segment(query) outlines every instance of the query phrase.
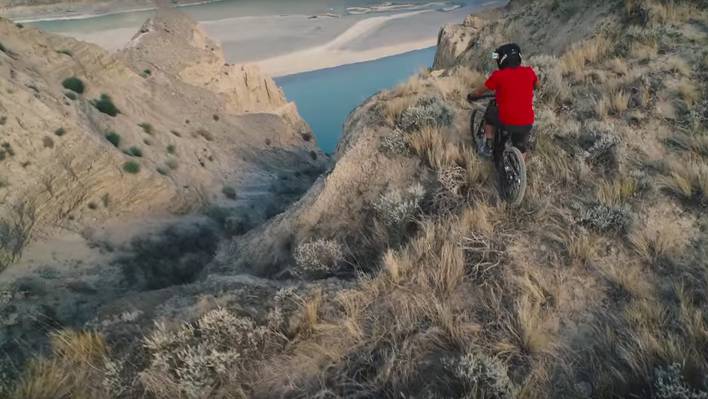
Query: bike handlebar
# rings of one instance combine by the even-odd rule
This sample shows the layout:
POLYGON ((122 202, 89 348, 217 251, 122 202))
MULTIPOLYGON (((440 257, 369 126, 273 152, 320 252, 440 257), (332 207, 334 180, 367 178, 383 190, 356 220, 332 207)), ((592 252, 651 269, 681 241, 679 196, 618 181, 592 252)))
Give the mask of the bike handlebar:
POLYGON ((493 94, 486 94, 479 96, 474 96, 471 94, 470 93, 467 97, 467 101, 470 102, 474 102, 485 99, 491 99, 495 98, 495 95, 493 94))

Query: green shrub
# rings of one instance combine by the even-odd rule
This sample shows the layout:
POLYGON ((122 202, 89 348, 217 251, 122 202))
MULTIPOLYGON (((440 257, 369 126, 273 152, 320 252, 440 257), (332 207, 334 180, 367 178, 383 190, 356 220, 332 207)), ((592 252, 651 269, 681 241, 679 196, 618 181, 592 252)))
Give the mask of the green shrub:
POLYGON ((153 126, 149 123, 144 122, 142 123, 141 123, 137 126, 140 126, 146 134, 152 135, 154 131, 153 126))
POLYGON ((176 152, 176 146, 171 144, 169 145, 168 145, 166 149, 169 154, 175 154, 176 152))
POLYGON ((21 29, 25 27, 24 26, 22 23, 17 23, 15 24, 17 28, 21 29))
POLYGON ((203 138, 207 141, 211 142, 214 139, 212 134, 206 130, 204 129, 199 129, 196 133, 197 135, 202 137, 203 138))
POLYGON ((105 136, 106 139, 117 148, 119 147, 121 139, 121 136, 115 132, 111 131, 112 132, 108 132, 105 136))
POLYGON ((73 101, 77 99, 78 98, 76 94, 77 93, 71 92, 65 92, 64 95, 68 98, 73 101))
POLYGON ((66 130, 63 127, 56 129, 54 132, 55 135, 60 137, 66 134, 66 130))
POLYGON ((65 89, 70 90, 78 94, 83 94, 85 90, 85 86, 82 80, 76 77, 71 77, 66 79, 62 83, 62 85, 65 89))
POLYGON ((68 55, 66 56, 72 57, 73 55, 73 54, 70 50, 66 49, 62 49, 55 51, 59 54, 68 55))
POLYGON ((123 166, 123 170, 128 173, 135 174, 139 173, 140 171, 140 164, 134 161, 127 161, 123 166))
POLYGON ((155 170, 158 170, 156 171, 162 175, 169 175, 169 170, 163 167, 159 167, 155 170))
POLYGON ((143 153, 141 149, 135 146, 128 148, 128 154, 135 157, 142 157, 143 155, 143 153))
POLYGON ((97 110, 112 117, 119 115, 120 111, 114 104, 110 96, 106 94, 102 94, 100 98, 92 101, 92 103, 97 110))
POLYGON ((7 50, 5 46, 0 42, 0 52, 7 53, 7 50))
POLYGON ((232 200, 234 200, 237 198, 237 194, 235 189, 233 187, 229 186, 224 186, 222 190, 222 192, 225 196, 226 197, 232 200))
POLYGON ((152 73, 150 69, 145 69, 141 74, 141 75, 143 78, 147 78, 151 76, 152 73))

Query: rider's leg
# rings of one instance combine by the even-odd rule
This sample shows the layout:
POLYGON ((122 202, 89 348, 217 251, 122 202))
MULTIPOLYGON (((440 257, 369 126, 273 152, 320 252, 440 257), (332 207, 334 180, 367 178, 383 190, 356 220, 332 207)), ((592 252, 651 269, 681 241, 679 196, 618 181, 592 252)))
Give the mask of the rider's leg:
POLYGON ((512 143, 522 154, 524 161, 526 161, 527 157, 527 151, 529 147, 529 140, 532 127, 531 125, 527 126, 508 126, 508 129, 511 134, 512 143))
POLYGON ((496 131, 496 127, 492 124, 488 123, 485 123, 484 129, 485 139, 489 141, 489 140, 493 140, 496 131))

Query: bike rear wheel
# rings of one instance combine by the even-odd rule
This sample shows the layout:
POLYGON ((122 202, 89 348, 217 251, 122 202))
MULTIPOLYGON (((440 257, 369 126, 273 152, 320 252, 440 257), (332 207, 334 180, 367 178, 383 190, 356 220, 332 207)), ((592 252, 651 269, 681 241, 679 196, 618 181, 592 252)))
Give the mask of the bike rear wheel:
POLYGON ((505 149, 502 155, 501 166, 500 170, 498 171, 500 180, 500 186, 504 199, 513 207, 520 205, 523 200, 527 186, 527 172, 525 162, 522 154, 516 147, 510 147, 505 149))

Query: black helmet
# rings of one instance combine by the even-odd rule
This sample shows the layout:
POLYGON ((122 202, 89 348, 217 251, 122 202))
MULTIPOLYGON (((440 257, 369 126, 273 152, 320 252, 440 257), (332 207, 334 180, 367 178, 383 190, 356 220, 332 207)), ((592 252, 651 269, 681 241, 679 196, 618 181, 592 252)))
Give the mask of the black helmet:
POLYGON ((499 69, 503 69, 509 67, 516 67, 520 65, 522 60, 521 55, 521 49, 517 44, 513 43, 509 43, 501 46, 494 51, 493 57, 496 61, 499 69))

